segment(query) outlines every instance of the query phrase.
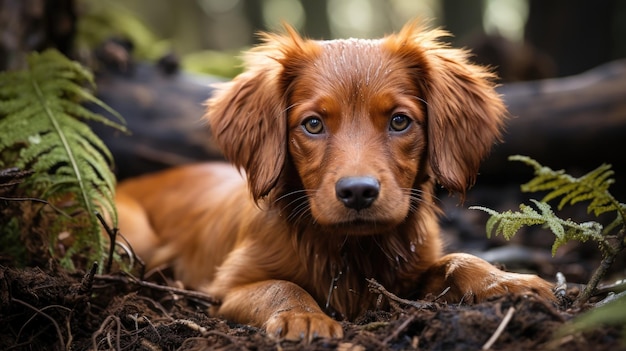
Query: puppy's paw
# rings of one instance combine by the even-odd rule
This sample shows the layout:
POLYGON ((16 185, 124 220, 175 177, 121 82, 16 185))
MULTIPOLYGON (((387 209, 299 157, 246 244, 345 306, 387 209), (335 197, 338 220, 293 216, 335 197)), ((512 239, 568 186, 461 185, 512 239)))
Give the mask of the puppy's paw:
POLYGON ((507 294, 528 295, 536 295, 548 300, 556 300, 553 290, 553 284, 550 283, 535 275, 526 274, 511 273, 500 271, 495 273, 492 273, 485 277, 479 283, 472 286, 472 291, 474 301, 479 302, 494 296, 499 296, 507 294))
POLYGON ((480 302, 492 297, 510 294, 535 294, 547 300, 556 300, 552 288, 552 284, 535 275, 503 272, 482 259, 472 255, 460 253, 446 255, 435 264, 423 275, 422 279, 424 288, 423 292, 437 295, 443 291, 447 292, 442 296, 442 300, 450 302, 480 302))
POLYGON ((325 314, 320 312, 305 312, 283 311, 278 311, 271 316, 264 326, 268 334, 278 338, 297 341, 302 340, 309 342, 316 338, 340 338, 344 335, 340 324, 325 314))

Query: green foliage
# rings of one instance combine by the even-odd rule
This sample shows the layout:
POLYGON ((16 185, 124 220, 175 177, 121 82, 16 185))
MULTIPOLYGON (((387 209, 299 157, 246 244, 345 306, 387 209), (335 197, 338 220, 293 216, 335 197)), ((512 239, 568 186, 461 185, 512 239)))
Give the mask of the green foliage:
POLYGON ((243 68, 241 60, 236 54, 215 51, 208 50, 189 54, 182 57, 181 64, 185 71, 206 74, 228 78, 232 78, 241 72, 243 68))
MULTIPOLYGON (((133 45, 133 57, 142 60, 155 61, 172 51, 172 40, 165 40, 160 38, 138 18, 136 14, 127 8, 123 1, 105 2, 98 0, 86 0, 82 3, 83 13, 78 19, 78 27, 75 45, 81 53, 87 53, 112 38, 125 38, 133 45)), ((233 78, 243 70, 239 56, 240 49, 235 52, 224 52, 209 50, 189 53, 183 53, 180 63, 182 68, 187 72, 205 74, 226 78, 233 78)))
POLYGON ((507 211, 502 213, 483 207, 471 207, 489 213, 491 216, 487 223, 487 234, 502 234, 507 240, 514 236, 522 226, 541 225, 550 229, 556 237, 552 250, 553 256, 560 246, 571 240, 585 241, 592 239, 602 244, 608 235, 618 228, 623 227, 626 208, 626 204, 620 203, 609 193, 608 189, 614 181, 612 177, 614 173, 609 165, 605 164, 579 178, 566 174, 563 170, 555 171, 538 163, 529 157, 516 155, 509 158, 511 160, 520 161, 534 168, 535 177, 520 187, 525 192, 531 192, 548 191, 541 201, 532 200, 539 212, 527 205, 520 205, 520 212, 507 211), (616 212, 616 219, 606 227, 595 221, 577 223, 569 219, 564 220, 556 216, 548 202, 560 198, 558 209, 560 210, 567 205, 572 205, 585 201, 590 202, 587 208, 588 212, 598 216, 607 212, 616 212))
MULTIPOLYGON (((93 85, 93 76, 89 71, 56 51, 50 50, 43 53, 32 53, 28 59, 28 67, 23 70, 0 73, 0 168, 13 167, 33 170, 34 174, 22 184, 31 196, 45 199, 51 203, 61 203, 67 215, 61 215, 50 230, 57 233, 66 232, 72 235, 74 243, 61 259, 67 265, 71 265, 72 255, 80 253, 92 261, 102 261, 105 253, 103 238, 100 234, 100 225, 93 213, 97 210, 116 223, 117 217, 114 205, 115 178, 111 171, 112 157, 107 148, 83 121, 96 121, 126 131, 124 126, 86 109, 79 103, 88 102, 101 106, 121 120, 120 116, 95 97, 82 85, 86 83, 93 85)), ((51 233, 50 240, 51 249, 55 247, 57 236, 51 233)))
POLYGON ((588 213, 592 212, 597 216, 603 213, 611 211, 618 211, 625 204, 619 204, 607 190, 614 181, 613 177, 614 173, 609 164, 603 164, 596 169, 579 178, 575 178, 567 174, 562 170, 556 171, 541 165, 536 161, 528 157, 516 155, 509 158, 511 160, 520 161, 534 168, 535 176, 531 181, 521 186, 522 191, 527 192, 549 191, 542 201, 545 202, 562 197, 557 209, 561 210, 566 205, 573 205, 580 202, 590 200, 588 207, 588 213))
POLYGON ((78 25, 77 36, 75 45, 79 48, 89 50, 101 44, 112 37, 124 38, 129 40, 133 44, 134 48, 133 52, 136 58, 147 60, 155 60, 161 57, 170 50, 170 43, 165 40, 161 40, 139 20, 131 13, 123 7, 111 2, 106 2, 98 0, 91 0, 84 2, 83 7, 84 13, 78 18, 78 25))
POLYGON ((508 241, 512 238, 522 226, 541 225, 548 228, 555 234, 556 238, 552 248, 552 254, 555 255, 557 248, 571 240, 578 240, 584 242, 591 238, 599 241, 603 240, 602 233, 602 225, 596 222, 576 223, 569 219, 564 220, 556 216, 548 203, 534 200, 531 200, 540 212, 527 205, 521 204, 519 212, 508 211, 501 213, 484 207, 476 206, 471 208, 482 210, 490 214, 491 216, 486 225, 488 238, 492 233, 503 235, 508 241))
MULTIPOLYGON (((531 200, 538 209, 522 204, 519 212, 507 211, 502 213, 483 207, 471 207, 491 214, 486 226, 488 237, 492 233, 501 234, 508 240, 523 226, 542 225, 552 231, 556 237, 552 250, 553 256, 559 247, 571 240, 585 241, 591 239, 599 243, 603 254, 603 260, 592 275, 590 281, 576 299, 575 305, 579 307, 588 301, 615 258, 626 246, 625 220, 626 204, 618 202, 609 192, 610 185, 614 183, 613 172, 610 165, 605 164, 579 178, 572 177, 562 170, 556 171, 541 165, 533 159, 523 156, 511 156, 510 160, 520 161, 534 168, 535 177, 521 187, 524 192, 534 192, 543 191, 547 192, 542 201, 531 200), (548 202, 560 198, 558 209, 562 209, 567 205, 574 205, 588 200, 587 213, 593 213, 596 217, 608 212, 615 212, 616 218, 606 227, 595 221, 577 223, 569 219, 564 220, 556 216, 548 202)), ((603 325, 624 325, 626 321, 626 296, 622 296, 603 306, 593 309, 577 318, 571 323, 566 324, 560 335, 570 334, 587 330, 603 325)))

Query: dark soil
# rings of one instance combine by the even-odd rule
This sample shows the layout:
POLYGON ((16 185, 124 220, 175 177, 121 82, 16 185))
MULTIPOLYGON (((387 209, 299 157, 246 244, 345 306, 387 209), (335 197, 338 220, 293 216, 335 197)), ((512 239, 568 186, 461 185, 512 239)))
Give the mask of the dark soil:
MULTIPOLYGON (((442 221, 442 234, 449 251, 472 252, 481 255, 492 254, 491 260, 506 264, 509 269, 534 272, 553 281, 556 272, 562 272, 569 279, 567 294, 554 304, 529 296, 506 296, 475 305, 441 303, 424 300, 425 308, 417 308, 415 303, 400 301, 380 287, 381 298, 390 300, 391 311, 370 311, 354 322, 343 322, 344 336, 341 340, 315 340, 310 344, 276 340, 259 329, 208 316, 207 310, 212 302, 210 297, 178 288, 169 271, 148 272, 142 280, 120 273, 100 275, 82 271, 71 273, 46 258, 45 253, 28 256, 27 268, 15 268, 16 260, 0 248, 0 350, 330 350, 480 350, 487 344, 494 350, 626 350, 624 326, 598 328, 592 331, 561 336, 556 334, 560 328, 590 307, 572 308, 572 302, 580 287, 569 282, 586 283, 592 270, 599 264, 597 247, 591 243, 568 245, 554 258, 548 253, 553 237, 540 230, 521 233, 504 247, 501 237, 485 241, 484 226, 485 220, 480 212, 463 210, 453 201, 443 200, 446 216, 442 221)), ((624 276, 626 262, 621 259, 613 264, 614 269, 607 281, 624 276)), ((22 207, 6 207, 3 212, 8 217, 27 214, 22 207)), ((42 242, 35 240, 30 246, 46 247, 42 242)), ((486 198, 498 198, 494 194, 483 190, 486 198)), ((478 203, 490 204, 484 199, 472 199, 478 203)), ((45 222, 35 227, 45 231, 45 222)), ((38 237, 33 230, 28 237, 38 237)))
MULTIPOLYGON (((345 337, 341 340, 316 340, 310 344, 274 340, 258 329, 211 317, 206 312, 208 304, 206 300, 176 289, 160 288, 137 281, 125 275, 95 275, 69 274, 58 267, 17 269, 0 266, 0 350, 199 350, 212 349, 235 350, 317 350, 322 349, 359 350, 479 350, 492 337, 507 314, 513 315, 492 345, 492 350, 538 350, 543 349, 592 350, 613 350, 624 349, 619 328, 609 328, 557 338, 554 332, 580 311, 567 308, 571 298, 565 297, 558 306, 530 297, 512 296, 504 297, 476 305, 450 305, 433 303, 430 307, 423 309, 407 306, 395 306, 392 311, 371 311, 353 323, 344 322, 345 337)), ((575 289, 570 289, 569 295, 576 293, 575 289)))

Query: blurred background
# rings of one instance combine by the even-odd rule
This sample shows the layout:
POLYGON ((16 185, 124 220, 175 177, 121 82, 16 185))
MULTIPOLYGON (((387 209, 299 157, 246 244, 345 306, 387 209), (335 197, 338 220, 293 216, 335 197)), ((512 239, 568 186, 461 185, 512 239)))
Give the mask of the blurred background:
POLYGON ((24 62, 22 53, 53 47, 72 57, 87 61, 95 48, 101 48, 106 41, 114 40, 130 50, 133 59, 155 61, 166 56, 180 64, 184 70, 209 73, 230 78, 238 72, 236 57, 240 51, 256 43, 258 31, 280 30, 282 22, 289 23, 306 36, 317 39, 329 39, 343 37, 379 37, 397 30, 410 20, 420 19, 433 27, 443 27, 452 33, 450 40, 454 45, 466 47, 474 51, 476 62, 490 64, 497 68, 504 82, 566 76, 579 73, 606 62, 626 57, 626 1, 617 0, 369 0, 0 0, 0 70, 17 67, 24 62))
MULTIPOLYGON (((466 206, 478 204, 499 210, 511 209, 528 199, 520 193, 519 185, 528 181, 533 173, 527 167, 507 161, 508 156, 515 154, 527 155, 554 169, 563 169, 575 176, 580 176, 605 162, 614 165, 616 183, 611 189, 618 199, 626 199, 626 164, 623 157, 626 117, 626 0, 226 0, 0 0, 0 70, 25 67, 27 53, 53 47, 95 71, 98 97, 125 117, 131 135, 124 135, 101 125, 92 126, 114 155, 118 180, 186 163, 223 158, 202 118, 205 111, 204 103, 212 92, 210 83, 234 77, 241 69, 237 56, 256 43, 258 31, 280 30, 282 22, 289 23, 306 36, 318 39, 346 37, 379 37, 397 30, 410 20, 421 19, 431 27, 441 27, 451 32, 450 43, 472 50, 474 61, 492 66, 501 78, 499 89, 512 117, 508 122, 503 140, 483 164, 476 184, 462 206, 442 189, 439 195, 446 214, 442 220, 451 249, 482 251, 502 244, 503 238, 484 241, 485 216, 477 211, 464 210, 466 206)), ((561 271, 576 281, 587 273, 589 268, 571 264, 592 258, 593 246, 586 250, 574 248, 559 251, 566 259, 561 271)), ((538 247, 548 259, 552 238, 538 230, 516 238, 525 246, 538 247)), ((537 264, 544 276, 553 276, 552 264, 537 264)), ((577 210, 563 217, 575 218, 586 209, 577 210)), ((88 106, 99 113, 108 114, 97 106, 88 106)))
MULTIPOLYGON (((283 21, 295 26, 301 33, 312 38, 378 37, 399 29, 405 22, 420 18, 434 27, 443 27, 454 35, 449 39, 454 45, 467 47, 475 51, 477 61, 496 65, 504 81, 527 80, 576 74, 606 62, 626 56, 626 1, 616 0, 422 0, 181 0, 100 0, 78 2, 86 20, 99 16, 112 16, 111 23, 129 16, 137 19, 153 37, 149 40, 137 40, 138 26, 128 28, 140 55, 150 58, 161 56, 168 52, 177 55, 186 69, 231 76, 237 72, 228 58, 234 56, 241 50, 254 44, 258 30, 279 30, 283 21)), ((123 30, 124 26, 113 23, 117 30, 123 30)))
MULTIPOLYGON (((233 78, 242 69, 237 56, 258 42, 257 32, 281 30, 281 23, 289 23, 306 36, 317 39, 379 37, 397 30, 409 21, 419 19, 431 27, 440 27, 450 31, 450 44, 471 49, 475 62, 492 66, 501 79, 499 89, 513 117, 508 123, 505 143, 497 147, 481 171, 483 181, 519 180, 519 171, 508 166, 506 156, 518 153, 528 155, 554 167, 588 171, 605 162, 613 164, 621 178, 626 174, 626 164, 621 156, 626 123, 626 0, 229 0, 0 0, 0 70, 25 67, 27 53, 53 47, 86 65, 96 73, 98 95, 126 118, 133 137, 108 136, 104 130, 101 134, 116 156, 120 178, 200 159, 221 157, 220 153, 208 140, 208 131, 198 121, 204 113, 203 103, 211 93, 210 82, 233 78), (137 159, 147 160, 149 167, 137 159)), ((619 182, 626 193, 625 181, 619 182)))

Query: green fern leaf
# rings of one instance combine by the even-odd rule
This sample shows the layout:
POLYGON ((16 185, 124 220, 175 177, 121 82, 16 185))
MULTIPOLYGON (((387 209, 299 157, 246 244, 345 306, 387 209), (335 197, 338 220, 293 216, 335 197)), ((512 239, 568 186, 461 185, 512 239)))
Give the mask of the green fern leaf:
POLYGON ((509 240, 524 226, 543 225, 552 231, 556 238, 552 250, 552 254, 555 255, 558 248, 562 245, 570 240, 577 240, 582 242, 592 239, 599 241, 603 241, 602 230, 602 225, 596 222, 591 222, 577 223, 568 219, 566 220, 557 217, 548 203, 532 200, 539 212, 531 206, 520 204, 520 211, 516 212, 508 210, 502 213, 486 208, 478 206, 473 206, 469 209, 474 209, 481 210, 490 214, 491 216, 487 223, 486 227, 488 238, 493 232, 496 235, 501 235, 509 240))
POLYGON ((105 252, 100 226, 94 214, 97 209, 116 224, 117 218, 114 204, 115 178, 111 170, 113 161, 112 156, 106 147, 84 122, 88 120, 103 123, 125 132, 126 128, 121 124, 85 109, 80 103, 90 102, 101 106, 122 122, 122 118, 85 88, 85 84, 93 85, 93 75, 78 63, 69 60, 57 51, 51 50, 40 53, 34 53, 28 57, 28 66, 25 70, 0 73, 0 161, 0 165, 34 170, 34 176, 23 185, 32 187, 35 196, 50 200, 62 198, 75 204, 67 209, 72 221, 59 224, 60 230, 70 231, 75 236, 75 243, 61 260, 70 265, 73 253, 85 254, 89 260, 102 262, 105 252), (3 157, 8 151, 18 149, 19 153, 17 159, 3 157))
MULTIPOLYGON (((603 213, 611 211, 620 211, 620 203, 612 196, 608 190, 610 186, 615 181, 612 177, 615 172, 611 169, 611 165, 605 164, 579 178, 573 177, 567 174, 562 170, 556 171, 541 165, 536 161, 528 157, 516 155, 509 157, 509 160, 520 161, 534 168, 535 174, 535 178, 521 186, 522 191, 526 192, 549 191, 542 201, 547 202, 557 198, 561 198, 558 207, 559 210, 568 205, 573 205, 580 202, 587 201, 591 201, 587 208, 589 213, 593 212, 597 216, 603 213)), ((622 220, 625 213, 621 210, 622 220)))

